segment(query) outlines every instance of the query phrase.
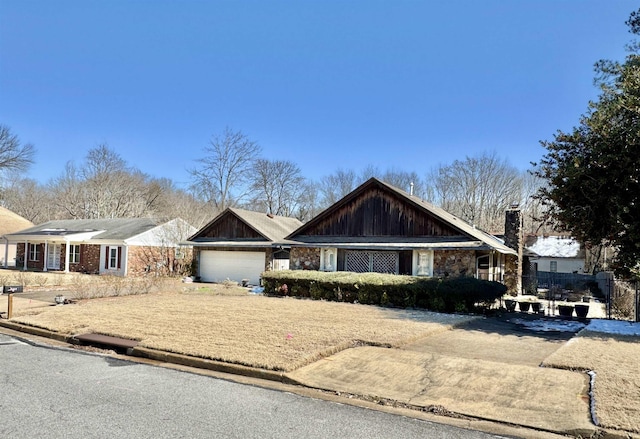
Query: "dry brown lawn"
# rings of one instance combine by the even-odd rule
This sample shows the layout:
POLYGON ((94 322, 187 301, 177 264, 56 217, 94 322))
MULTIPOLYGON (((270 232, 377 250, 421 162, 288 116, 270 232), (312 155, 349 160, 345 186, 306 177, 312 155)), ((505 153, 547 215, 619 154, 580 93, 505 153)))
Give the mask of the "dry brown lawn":
POLYGON ((446 330, 473 317, 447 315, 421 311, 395 310, 363 305, 247 295, 246 290, 211 286, 199 290, 193 286, 189 291, 173 293, 158 293, 136 296, 114 297, 81 301, 74 305, 53 306, 16 317, 14 321, 51 330, 65 334, 76 334, 93 332, 139 340, 141 346, 217 360, 274 370, 290 371, 328 355, 358 344, 398 346, 435 332, 446 330))
POLYGON ((607 428, 619 429, 640 434, 640 343, 637 337, 620 336, 582 331, 578 336, 570 341, 544 361, 544 366, 570 369, 591 370, 596 371, 595 386, 594 390, 596 405, 596 415, 601 426, 607 428))

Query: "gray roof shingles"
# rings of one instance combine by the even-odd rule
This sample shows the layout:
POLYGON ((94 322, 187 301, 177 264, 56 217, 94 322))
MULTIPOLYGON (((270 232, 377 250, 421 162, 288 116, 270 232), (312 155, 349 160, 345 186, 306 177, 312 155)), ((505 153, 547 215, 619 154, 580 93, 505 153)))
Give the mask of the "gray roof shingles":
POLYGON ((149 230, 161 224, 159 220, 148 218, 119 218, 115 219, 90 219, 68 220, 56 220, 47 222, 21 231, 11 236, 28 235, 57 236, 63 236, 78 233, 92 231, 105 230, 91 239, 122 240, 136 236, 149 230))

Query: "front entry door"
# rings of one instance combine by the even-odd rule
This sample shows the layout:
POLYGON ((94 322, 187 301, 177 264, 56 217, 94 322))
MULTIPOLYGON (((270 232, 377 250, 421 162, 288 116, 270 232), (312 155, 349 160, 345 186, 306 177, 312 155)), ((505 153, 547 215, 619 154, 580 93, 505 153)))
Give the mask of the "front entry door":
POLYGON ((47 259, 47 270, 60 270, 60 262, 61 244, 48 244, 47 259))

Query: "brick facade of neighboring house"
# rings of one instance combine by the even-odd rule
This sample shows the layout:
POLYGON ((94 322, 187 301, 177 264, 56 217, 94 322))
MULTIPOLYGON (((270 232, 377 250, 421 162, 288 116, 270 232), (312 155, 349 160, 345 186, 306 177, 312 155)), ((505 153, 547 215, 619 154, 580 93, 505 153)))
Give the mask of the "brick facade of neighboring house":
POLYGON ((35 271, 57 271, 119 275, 142 275, 151 272, 155 274, 183 274, 190 271, 192 252, 185 246, 178 244, 196 230, 181 219, 177 219, 165 222, 150 218, 122 218, 120 219, 64 220, 52 221, 3 236, 7 241, 16 246, 16 268, 35 271), (176 259, 176 251, 180 255, 176 259))
POLYGON ((95 274, 99 273, 100 267, 100 245, 83 244, 85 245, 81 245, 80 254, 80 263, 70 263, 70 271, 89 274, 95 274))
POLYGON ((151 273, 164 275, 168 275, 184 273, 191 270, 193 250, 189 248, 181 249, 178 253, 174 247, 151 247, 131 246, 128 250, 128 274, 136 276, 142 276, 151 273))
MULTIPOLYGON (((74 273, 95 274, 99 273, 100 269, 100 245, 84 244, 80 244, 80 262, 70 262, 69 267, 69 271, 74 273)), ((35 261, 27 260, 27 269, 35 271, 43 271, 44 265, 44 257, 43 257, 45 246, 44 244, 29 244, 38 246, 39 260, 35 261)), ((17 261, 23 261, 25 244, 20 242, 17 246, 17 261)), ((63 244, 60 247, 60 259, 65 261, 67 249, 67 245, 63 244)))
MULTIPOLYGON (((37 248, 37 252, 38 256, 37 260, 32 260, 29 258, 27 258, 26 266, 28 270, 42 271, 44 266, 44 244, 34 244, 37 248)), ((23 262, 25 259, 25 244, 24 243, 20 244, 17 244, 16 253, 16 259, 18 262, 18 268, 22 267, 23 262)))

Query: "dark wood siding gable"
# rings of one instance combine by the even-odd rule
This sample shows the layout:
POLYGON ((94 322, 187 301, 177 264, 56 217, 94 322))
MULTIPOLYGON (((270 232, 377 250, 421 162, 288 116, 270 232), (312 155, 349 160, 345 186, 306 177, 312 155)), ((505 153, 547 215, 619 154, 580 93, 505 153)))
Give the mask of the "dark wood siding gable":
POLYGON ((241 239, 266 240, 264 237, 231 212, 229 211, 215 221, 204 228, 195 236, 191 239, 214 238, 220 240, 236 240, 241 239))
POLYGON ((309 236, 371 237, 393 236, 398 237, 436 237, 459 236, 463 233, 423 209, 416 206, 383 187, 371 185, 368 189, 362 192, 355 198, 345 203, 335 206, 326 213, 327 215, 300 231, 300 235, 309 236))

